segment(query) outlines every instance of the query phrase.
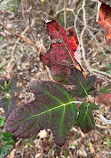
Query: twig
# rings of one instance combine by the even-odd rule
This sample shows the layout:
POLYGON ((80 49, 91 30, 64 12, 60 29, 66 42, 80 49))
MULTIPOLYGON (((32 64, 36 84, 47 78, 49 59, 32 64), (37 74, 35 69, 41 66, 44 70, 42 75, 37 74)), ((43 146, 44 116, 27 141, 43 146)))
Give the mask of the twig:
MULTIPOLYGON (((10 67, 11 65, 11 69, 12 69, 14 65, 13 60, 14 62, 14 53, 18 43, 20 39, 19 37, 16 41, 11 54, 12 54, 11 57, 11 59, 6 68, 6 70, 8 70, 10 67)), ((21 36, 23 36, 29 29, 28 25, 25 30, 22 32, 21 36)), ((11 71, 7 71, 7 77, 8 75, 9 77, 9 72, 11 71)), ((32 22, 32 27, 34 24, 32 20, 32 22)))
POLYGON ((7 31, 20 38, 20 40, 21 40, 28 44, 28 45, 32 45, 30 46, 34 47, 34 48, 38 53, 38 50, 34 43, 33 43, 30 41, 24 38, 20 35, 16 33, 10 29, 4 24, 3 25, 1 21, 0 20, 0 25, 4 27, 7 31))
POLYGON ((103 115, 99 115, 99 117, 104 123, 108 125, 111 124, 111 120, 107 120, 103 115))
POLYGON ((80 35, 80 42, 82 53, 83 58, 87 68, 87 70, 91 73, 96 75, 104 80, 110 81, 110 79, 105 77, 106 76, 111 77, 108 73, 108 76, 107 73, 104 73, 97 70, 91 68, 86 59, 85 55, 85 51, 83 43, 83 37, 84 33, 87 28, 86 15, 85 9, 85 5, 86 1, 84 0, 83 1, 82 7, 83 15, 83 22, 84 26, 80 35), (98 73, 99 71, 99 75, 98 73))
POLYGON ((78 101, 73 101, 72 103, 78 104, 82 104, 84 102, 78 101))
MULTIPOLYGON (((64 12, 64 9, 62 9, 58 11, 54 14, 54 18, 55 17, 62 12, 64 12)), ((66 12, 71 12, 73 15, 73 11, 75 10, 68 8, 66 8, 66 12)))
POLYGON ((95 2, 100 2, 100 0, 91 0, 95 2))
POLYGON ((96 70, 97 69, 91 69, 95 72, 101 74, 105 76, 108 76, 110 78, 109 81, 111 81, 111 76, 110 74, 100 71, 96 70))
POLYGON ((25 13, 24 8, 24 0, 21 0, 21 5, 22 15, 25 22, 26 20, 25 21, 24 11, 25 13))
POLYGON ((32 6, 33 10, 35 10, 35 13, 37 17, 39 16, 42 21, 45 21, 45 19, 41 14, 41 12, 38 12, 37 7, 34 2, 33 0, 28 0, 29 5, 32 6))
MULTIPOLYGON (((40 56, 38 54, 38 50, 34 43, 30 42, 32 41, 27 40, 20 35, 16 33, 7 27, 6 25, 2 24, 1 20, 0 22, 1 27, 2 26, 8 31, 19 38, 19 39, 23 41, 29 45, 30 45, 35 49, 38 56, 40 56)), ((46 78, 49 79, 48 73, 46 67, 42 64, 46 73, 46 78)))
POLYGON ((37 149, 40 143, 41 139, 42 138, 39 138, 37 143, 35 145, 35 152, 37 155, 37 149))
MULTIPOLYGON (((100 111, 95 111, 96 117, 94 117, 94 119, 100 122, 102 122, 106 124, 107 125, 111 125, 111 120, 107 120, 101 113, 100 111)), ((111 126, 105 126, 96 124, 97 127, 105 129, 111 129, 111 126)))
POLYGON ((99 42, 98 41, 90 29, 87 27, 87 29, 93 38, 96 42, 97 45, 101 50, 105 56, 107 56, 105 52, 103 50, 99 45, 99 42))
MULTIPOLYGON (((75 31, 77 35, 77 37, 80 42, 80 39, 79 39, 79 34, 78 34, 77 25, 76 24, 77 24, 77 20, 78 20, 78 14, 79 14, 79 12, 81 11, 82 8, 79 8, 78 12, 77 12, 77 14, 74 14, 75 18, 74 18, 74 28, 75 28, 75 31)), ((80 19, 79 19, 80 20, 80 19)), ((81 21, 80 22, 81 22, 81 21)))
POLYGON ((56 12, 57 10, 61 4, 62 4, 63 0, 59 0, 59 1, 56 7, 56 12))
POLYGON ((22 16, 26 24, 25 12, 30 12, 30 11, 27 6, 27 0, 25 0, 25 3, 24 0, 21 0, 21 4, 22 16), (25 10, 24 7, 24 3, 25 5, 25 10))
POLYGON ((111 129, 111 127, 107 126, 103 126, 96 124, 96 126, 102 129, 111 129))
POLYGON ((82 55, 85 62, 86 66, 88 70, 88 71, 92 73, 93 72, 86 59, 85 54, 85 50, 83 44, 83 37, 85 30, 87 26, 86 24, 86 20, 85 9, 84 10, 85 6, 85 0, 83 0, 82 8, 83 12, 83 20, 84 26, 81 33, 80 38, 80 43, 82 51, 82 55))
POLYGON ((66 0, 64 0, 64 29, 66 29, 66 0))

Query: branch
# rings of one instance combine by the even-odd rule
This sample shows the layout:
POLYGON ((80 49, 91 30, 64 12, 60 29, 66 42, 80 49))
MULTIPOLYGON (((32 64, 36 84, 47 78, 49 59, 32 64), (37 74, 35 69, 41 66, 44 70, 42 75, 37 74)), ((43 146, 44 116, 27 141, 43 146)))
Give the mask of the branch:
POLYGON ((64 27, 66 30, 66 0, 64 0, 64 27))
POLYGON ((16 36, 19 38, 21 38, 19 39, 23 41, 29 45, 31 45, 33 47, 35 47, 33 48, 37 51, 35 52, 38 52, 38 50, 34 43, 33 43, 30 41, 24 38, 20 35, 16 33, 10 29, 4 24, 3 25, 1 21, 0 20, 0 25, 4 27, 7 31, 16 36))
POLYGON ((80 44, 82 52, 82 56, 85 63, 88 71, 91 73, 96 75, 104 80, 110 81, 111 75, 104 72, 99 71, 91 68, 87 61, 85 54, 85 50, 83 40, 83 38, 85 30, 87 30, 88 26, 87 27, 86 15, 85 8, 86 0, 83 0, 82 8, 83 14, 83 24, 84 26, 80 35, 80 44), (110 78, 107 78, 108 76, 110 78), (106 75, 107 77, 105 77, 106 75))
POLYGON ((111 124, 111 120, 107 120, 103 115, 99 115, 99 117, 104 123, 108 125, 111 124))

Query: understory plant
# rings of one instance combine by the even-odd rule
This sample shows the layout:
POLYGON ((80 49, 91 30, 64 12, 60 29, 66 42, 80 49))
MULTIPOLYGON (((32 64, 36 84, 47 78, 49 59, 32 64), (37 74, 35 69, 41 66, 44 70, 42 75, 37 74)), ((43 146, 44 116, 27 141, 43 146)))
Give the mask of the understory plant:
MULTIPOLYGON (((3 90, 5 91, 9 88, 10 97, 3 97, 0 102, 0 106, 4 108, 6 117, 5 128, 6 131, 12 133, 16 137, 26 138, 36 136, 40 130, 45 129, 51 129, 53 134, 55 143, 59 146, 63 146, 66 141, 72 126, 78 127, 85 133, 95 129, 95 123, 93 115, 93 111, 99 108, 95 103, 91 96, 95 96, 96 92, 95 85, 97 78, 93 75, 86 75, 84 70, 80 64, 80 63, 77 57, 79 56, 75 54, 79 45, 79 42, 77 38, 73 27, 69 28, 65 30, 58 24, 56 20, 47 20, 46 23, 47 30, 51 40, 56 39, 56 42, 51 44, 50 48, 44 56, 40 56, 41 62, 49 67, 53 80, 51 81, 35 81, 30 84, 30 92, 34 94, 34 99, 33 101, 22 106, 18 108, 16 101, 15 92, 21 90, 16 87, 17 78, 15 76, 10 82, 9 80, 8 86, 3 90)), ((106 21, 111 18, 111 8, 107 5, 102 2, 99 13, 100 14, 98 22, 105 30, 107 44, 111 45, 110 33, 111 21, 110 22, 110 28, 106 21)), ((109 93, 103 94, 102 98, 104 101, 106 96, 107 98, 106 102, 110 104, 111 89, 107 88, 109 93)), ((2 88, 5 81, 1 80, 0 83, 2 88)), ((96 99, 99 100, 100 96, 96 99)))

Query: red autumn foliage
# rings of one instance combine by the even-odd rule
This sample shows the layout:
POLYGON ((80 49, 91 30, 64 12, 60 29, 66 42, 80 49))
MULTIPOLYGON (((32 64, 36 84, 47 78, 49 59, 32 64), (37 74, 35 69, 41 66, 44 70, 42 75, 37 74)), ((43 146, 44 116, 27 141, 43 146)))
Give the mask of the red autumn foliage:
POLYGON ((52 40, 53 39, 58 39, 59 41, 60 42, 53 43, 50 47, 49 51, 44 55, 46 56, 41 56, 41 60, 43 63, 43 64, 48 66, 51 70, 52 77, 53 76, 65 77, 69 72, 69 67, 70 65, 74 65, 80 70, 84 73, 83 69, 82 68, 78 62, 75 58, 74 54, 76 50, 79 43, 77 38, 73 27, 70 28, 65 31, 57 22, 56 20, 52 20, 47 23, 46 22, 47 28, 48 33, 52 40))
POLYGON ((102 2, 101 6, 99 10, 99 15, 98 24, 103 28, 105 32, 106 44, 110 45, 111 47, 111 7, 110 6, 105 4, 105 3, 102 2))
POLYGON ((53 39, 62 39, 65 46, 66 46, 72 57, 74 56, 74 52, 77 48, 77 47, 79 44, 78 40, 76 36, 76 33, 74 32, 74 28, 72 27, 66 30, 66 31, 58 24, 56 20, 53 20, 47 23, 47 29, 48 33, 52 40, 53 39))
POLYGON ((107 94, 105 93, 99 95, 96 100, 98 103, 108 105, 108 106, 111 105, 111 92, 107 94))

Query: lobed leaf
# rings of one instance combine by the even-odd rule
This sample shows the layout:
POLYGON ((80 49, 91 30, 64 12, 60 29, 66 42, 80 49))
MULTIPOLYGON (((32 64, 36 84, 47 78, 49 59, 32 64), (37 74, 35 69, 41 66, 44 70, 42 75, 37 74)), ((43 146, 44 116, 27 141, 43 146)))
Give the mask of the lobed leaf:
POLYGON ((98 23, 100 26, 101 27, 104 29, 106 40, 106 44, 110 45, 111 47, 111 7, 110 6, 105 4, 106 3, 100 2, 102 3, 99 10, 99 16, 98 23))
POLYGON ((86 133, 95 128, 94 118, 93 117, 92 112, 93 110, 97 110, 97 108, 94 104, 85 102, 86 103, 81 104, 78 110, 79 112, 78 119, 77 117, 76 125, 80 127, 83 132, 86 133))
POLYGON ((71 88, 70 93, 74 96, 81 97, 85 97, 95 90, 94 85, 94 84, 96 80, 96 76, 92 76, 88 77, 85 78, 81 71, 80 71, 77 69, 73 67, 73 68, 70 69, 70 75, 68 76, 67 77, 68 82, 76 87, 72 89, 71 88))
POLYGON ((74 31, 74 28, 72 27, 66 30, 63 29, 55 20, 51 20, 51 21, 47 23, 47 30, 51 39, 59 39, 60 42, 53 43, 50 47, 49 51, 47 52, 46 52, 45 56, 41 56, 40 58, 43 64, 48 66, 51 70, 52 77, 54 77, 54 79, 60 79, 56 81, 64 82, 65 78, 69 71, 69 67, 70 65, 74 65, 84 73, 83 69, 82 68, 74 56, 74 54, 76 50, 79 43, 77 39, 76 35, 74 31))
POLYGON ((12 112, 9 116, 5 125, 5 128, 7 132, 11 132, 12 133, 17 137, 24 137, 22 138, 30 137, 36 135, 41 130, 45 128, 46 129, 51 129, 55 138, 55 142, 58 146, 62 146, 65 142, 69 133, 70 129, 75 122, 76 118, 76 111, 74 101, 72 97, 70 95, 67 89, 63 86, 57 83, 56 83, 49 81, 43 81, 41 82, 34 82, 31 86, 30 88, 32 92, 33 92, 35 96, 35 100, 34 101, 16 109, 12 111, 12 112))

